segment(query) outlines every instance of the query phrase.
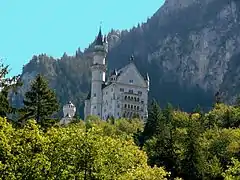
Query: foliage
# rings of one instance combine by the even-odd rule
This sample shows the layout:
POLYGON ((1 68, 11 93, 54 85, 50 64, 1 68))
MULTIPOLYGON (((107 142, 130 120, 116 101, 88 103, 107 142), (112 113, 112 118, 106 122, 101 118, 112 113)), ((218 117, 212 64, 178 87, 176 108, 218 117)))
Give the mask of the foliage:
POLYGON ((89 116, 86 121, 86 127, 88 128, 97 127, 101 127, 105 135, 114 137, 117 136, 122 138, 126 138, 131 139, 133 135, 139 132, 142 132, 144 127, 144 126, 143 122, 139 119, 127 119, 121 118, 123 119, 118 119, 114 120, 114 124, 112 121, 108 122, 103 121, 101 120, 97 117, 93 116, 89 116))
POLYGON ((147 158, 146 153, 142 151, 136 146, 132 140, 125 140, 118 138, 114 138, 106 135, 103 129, 99 127, 86 128, 82 123, 71 124, 65 127, 53 127, 44 132, 40 129, 38 124, 34 120, 27 121, 23 128, 13 128, 11 124, 5 118, 0 118, 0 179, 75 179, 142 179, 165 179, 168 175, 163 168, 152 168, 147 165, 147 158))
POLYGON ((226 180, 240 180, 240 164, 239 160, 238 160, 234 158, 232 158, 232 164, 228 166, 228 168, 223 174, 223 175, 226 180))
POLYGON ((31 86, 31 87, 30 91, 26 92, 24 102, 23 100, 24 106, 22 110, 23 116, 21 120, 31 119, 30 118, 36 119, 37 122, 43 126, 45 126, 49 117, 55 112, 58 110, 58 102, 55 94, 53 90, 49 89, 47 82, 43 77, 43 76, 39 74, 33 82, 31 86))
MULTIPOLYGON (((156 113, 156 109, 151 108, 156 115, 153 121, 152 117, 148 119, 150 122, 154 122, 155 126, 145 126, 144 131, 153 132, 149 138, 149 134, 145 134, 147 139, 144 143, 143 148, 146 152, 149 158, 148 163, 152 166, 156 165, 166 167, 167 171, 171 172, 171 178, 177 177, 181 177, 184 179, 220 179, 224 178, 234 179, 238 174, 237 168, 240 157, 240 133, 239 118, 240 108, 236 106, 235 107, 217 103, 210 112, 204 114, 200 111, 195 111, 191 114, 175 110, 170 106, 156 113), (155 129, 157 125, 158 130, 155 129)), ((153 113, 149 112, 150 116, 153 113)))

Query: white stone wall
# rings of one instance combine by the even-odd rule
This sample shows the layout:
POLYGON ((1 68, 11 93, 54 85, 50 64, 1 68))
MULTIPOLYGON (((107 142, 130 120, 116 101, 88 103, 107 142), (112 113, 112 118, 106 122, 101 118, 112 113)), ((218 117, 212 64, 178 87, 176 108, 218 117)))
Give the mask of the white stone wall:
POLYGON ((97 51, 99 52, 95 52, 94 55, 93 60, 93 64, 106 64, 105 55, 107 53, 105 53, 101 51, 97 51))
POLYGON ((121 109, 120 109, 122 116, 125 114, 125 116, 130 117, 134 116, 133 115, 133 114, 137 114, 141 117, 139 118, 145 119, 146 113, 147 113, 148 95, 148 91, 146 87, 141 87, 132 85, 122 84, 118 84, 116 90, 117 92, 115 93, 119 95, 116 96, 118 96, 121 109))
POLYGON ((110 85, 103 89, 103 99, 102 114, 102 119, 106 120, 108 117, 109 116, 113 116, 113 100, 112 102, 114 89, 113 83, 112 85, 110 85))
POLYGON ((142 87, 129 84, 126 84, 114 83, 103 89, 103 106, 102 113, 103 117, 102 117, 105 121, 108 116, 113 116, 114 118, 118 118, 123 117, 124 113, 127 117, 132 117, 133 114, 137 114, 144 120, 146 119, 147 111, 148 95, 148 91, 147 87, 142 87), (126 95, 127 99, 124 99, 126 95), (128 114, 127 116, 126 114, 127 112, 128 114))
POLYGON ((85 100, 84 111, 84 119, 85 119, 90 115, 91 111, 90 112, 91 109, 90 100, 85 100))
POLYGON ((91 115, 94 115, 102 117, 101 116, 102 100, 102 82, 98 81, 92 81, 91 92, 91 115))

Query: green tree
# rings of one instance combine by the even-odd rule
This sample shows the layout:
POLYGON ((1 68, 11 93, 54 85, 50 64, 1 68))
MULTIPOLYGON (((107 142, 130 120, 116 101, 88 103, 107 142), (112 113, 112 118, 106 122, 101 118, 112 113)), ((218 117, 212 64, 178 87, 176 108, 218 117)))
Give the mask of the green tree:
POLYGON ((145 137, 145 139, 148 139, 155 135, 155 132, 156 134, 158 127, 159 129, 159 122, 162 117, 162 115, 160 107, 154 99, 150 106, 148 111, 149 113, 148 112, 148 117, 144 130, 143 134, 145 137))
POLYGON ((36 119, 37 123, 38 123, 43 126, 47 125, 48 120, 50 123, 50 118, 53 114, 55 112, 58 110, 59 106, 56 96, 53 90, 49 89, 47 81, 43 78, 44 77, 40 74, 36 76, 36 78, 31 85, 31 87, 30 91, 26 92, 24 102, 23 100, 24 106, 23 110, 22 108, 23 116, 20 120, 32 119, 30 118, 36 119))
POLYGON ((155 167, 153 168, 147 165, 147 158, 146 153, 142 151, 134 144, 132 140, 125 140, 115 137, 106 136, 104 131, 101 126, 96 126, 91 128, 87 128, 81 123, 71 124, 64 127, 51 127, 45 133, 34 120, 28 120, 22 128, 13 128, 7 120, 0 117, 0 179, 56 179, 100 179, 109 180, 114 179, 118 180, 129 179, 129 180, 140 179, 146 180, 148 179, 165 180, 169 174, 162 168, 155 167))
POLYGON ((20 81, 20 76, 14 76, 10 78, 9 77, 5 77, 8 75, 9 71, 9 66, 5 66, 4 64, 0 62, 0 116, 5 117, 6 117, 8 113, 13 113, 17 110, 11 106, 8 99, 8 95, 10 91, 14 91, 12 92, 16 93, 17 88, 23 84, 20 81))

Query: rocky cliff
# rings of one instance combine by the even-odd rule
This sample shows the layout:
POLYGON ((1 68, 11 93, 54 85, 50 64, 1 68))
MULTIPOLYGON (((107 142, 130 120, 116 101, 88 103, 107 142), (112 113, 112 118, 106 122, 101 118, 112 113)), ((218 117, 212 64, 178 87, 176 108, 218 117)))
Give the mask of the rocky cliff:
MULTIPOLYGON (((239 80, 240 65, 239 67, 240 48, 240 0, 166 0, 165 4, 145 23, 140 24, 129 31, 112 31, 109 35, 110 46, 111 48, 107 58, 110 69, 119 68, 128 63, 128 59, 131 54, 135 54, 135 63, 142 73, 149 72, 151 81, 151 89, 150 96, 156 98, 163 106, 166 102, 170 102, 187 110, 192 110, 198 103, 206 108, 211 106, 216 91, 222 92, 224 101, 233 102, 239 92, 240 86, 239 80)), ((47 76, 51 83, 51 86, 56 89, 57 93, 60 98, 62 103, 68 99, 72 99, 82 108, 82 101, 90 87, 89 84, 90 76, 89 67, 91 60, 90 48, 84 51, 86 52, 77 51, 76 56, 70 57, 65 55, 59 60, 55 60, 46 56, 39 62, 36 58, 30 61, 23 70, 22 79, 27 82, 37 72, 47 72, 47 76)))

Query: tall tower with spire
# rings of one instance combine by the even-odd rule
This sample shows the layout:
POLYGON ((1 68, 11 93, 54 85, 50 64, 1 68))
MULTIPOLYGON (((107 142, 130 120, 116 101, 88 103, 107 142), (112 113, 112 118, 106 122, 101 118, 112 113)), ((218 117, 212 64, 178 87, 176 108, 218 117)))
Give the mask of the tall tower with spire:
POLYGON ((102 117, 102 104, 103 98, 102 87, 105 82, 107 66, 106 68, 106 56, 108 51, 107 44, 107 38, 102 35, 101 27, 100 27, 98 35, 95 42, 94 51, 93 63, 91 67, 92 78, 91 85, 91 100, 90 98, 91 104, 90 113, 91 115, 95 115, 101 117, 102 117))

